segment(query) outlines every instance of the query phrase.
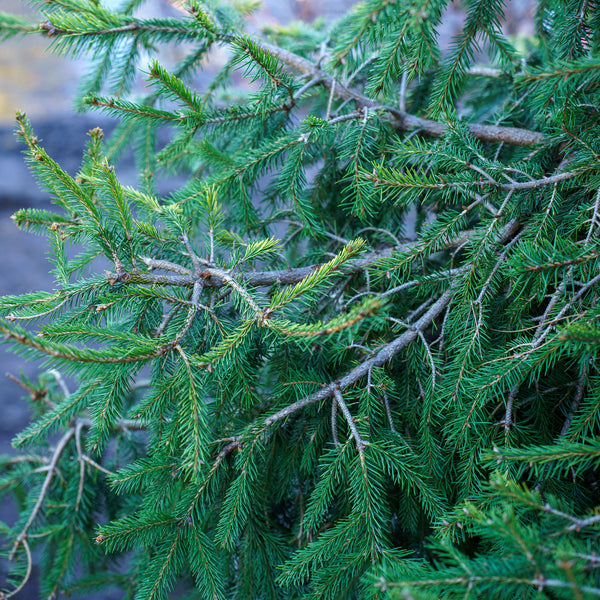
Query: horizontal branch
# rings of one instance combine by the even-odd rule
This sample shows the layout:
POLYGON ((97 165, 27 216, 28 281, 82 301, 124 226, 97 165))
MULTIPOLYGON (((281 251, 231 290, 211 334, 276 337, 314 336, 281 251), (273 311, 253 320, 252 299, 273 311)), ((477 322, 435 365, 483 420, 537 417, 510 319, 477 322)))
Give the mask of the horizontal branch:
MULTIPOLYGON (((168 285, 180 287, 192 287, 199 277, 203 279, 205 287, 220 288, 225 286, 227 282, 224 278, 215 276, 205 277, 201 274, 178 274, 135 272, 124 271, 121 273, 107 272, 107 279, 112 283, 144 284, 153 285, 168 285)), ((322 267, 323 262, 309 266, 277 270, 256 271, 239 273, 246 284, 258 287, 267 287, 275 284, 284 285, 292 285, 306 278, 322 267)), ((388 258, 395 252, 409 251, 419 243, 415 241, 406 243, 400 246, 395 246, 374 251, 361 258, 353 260, 344 271, 350 273, 358 273, 376 264, 383 259, 388 258)), ((464 243, 471 235, 472 231, 464 231, 447 245, 448 249, 457 247, 464 243)), ((145 259, 145 263, 159 265, 161 261, 145 259)), ((175 270, 172 268, 180 265, 170 265, 169 270, 175 270)), ((185 270, 184 266, 179 268, 185 270)), ((210 267, 207 272, 211 271, 210 267)))
POLYGON ((408 188, 413 189, 458 189, 468 187, 488 188, 491 187, 497 190, 504 191, 515 191, 540 188, 544 186, 553 185, 576 177, 588 172, 591 168, 574 171, 563 172, 550 176, 537 179, 533 179, 521 182, 502 183, 492 179, 483 179, 472 181, 447 181, 438 183, 434 182, 421 182, 403 179, 397 180, 384 179, 377 174, 363 174, 364 179, 374 182, 377 185, 385 184, 386 186, 404 189, 408 188))
MULTIPOLYGON (((46 347, 32 336, 19 331, 15 331, 5 326, 0 323, 0 334, 3 334, 5 340, 12 340, 24 346, 27 346, 54 358, 83 363, 95 363, 118 364, 149 360, 158 356, 169 350, 172 346, 169 344, 158 346, 150 352, 144 354, 127 356, 103 356, 100 351, 93 349, 89 349, 81 350, 72 346, 68 346, 46 347)), ((37 334, 37 337, 43 337, 43 334, 37 334)))
POLYGON ((521 586, 528 589, 535 589, 540 590, 556 588, 563 589, 570 589, 574 595, 571 597, 578 597, 574 594, 577 592, 600 597, 600 588, 594 588, 590 586, 581 586, 572 582, 546 578, 542 574, 538 577, 514 577, 502 575, 488 575, 482 576, 471 574, 454 577, 411 580, 402 580, 398 582, 388 581, 382 577, 376 585, 382 589, 397 587, 416 587, 420 588, 441 587, 445 590, 450 586, 460 586, 471 590, 478 584, 483 584, 489 586, 489 584, 521 586))
MULTIPOLYGON (((504 126, 488 125, 465 123, 472 136, 486 142, 501 142, 513 145, 533 145, 540 142, 543 136, 540 132, 519 128, 504 126)), ((394 109, 388 109, 395 117, 391 124, 397 129, 404 130, 419 130, 434 136, 439 136, 443 135, 448 126, 447 124, 419 117, 398 111, 394 109)))
MULTIPOLYGON (((254 38, 252 41, 275 56, 286 65, 305 74, 310 75, 328 90, 333 90, 333 95, 342 100, 353 100, 358 107, 387 112, 393 117, 390 122, 393 127, 400 130, 419 130, 430 135, 439 136, 443 135, 448 126, 448 124, 415 116, 395 108, 383 105, 353 89, 346 87, 311 61, 294 53, 262 40, 254 38)), ((483 141, 490 142, 501 142, 513 145, 533 145, 541 141, 543 133, 521 128, 491 125, 471 124, 466 123, 467 127, 473 136, 483 141)))
POLYGON ((57 35, 91 37, 109 35, 133 33, 152 32, 157 34, 171 33, 185 35, 191 37, 197 32, 192 31, 182 23, 181 26, 167 26, 163 24, 157 25, 147 21, 133 21, 124 25, 97 30, 90 30, 86 31, 82 30, 68 29, 57 27, 47 19, 39 25, 39 30, 44 31, 49 38, 57 35))

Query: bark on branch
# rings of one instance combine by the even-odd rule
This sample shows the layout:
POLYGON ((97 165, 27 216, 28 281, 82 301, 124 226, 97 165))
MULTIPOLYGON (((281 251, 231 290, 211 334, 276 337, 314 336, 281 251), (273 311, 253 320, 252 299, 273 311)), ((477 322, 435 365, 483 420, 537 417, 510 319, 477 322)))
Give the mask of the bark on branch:
MULTIPOLYGON (((366 376, 373 368, 382 366, 389 361, 400 351, 416 339, 446 308, 452 300, 456 291, 456 282, 453 283, 409 329, 377 351, 375 355, 358 365, 338 381, 329 383, 316 392, 283 408, 263 421, 263 427, 268 427, 276 422, 286 418, 309 405, 319 402, 335 394, 336 390, 342 391, 366 376)), ((513 219, 505 225, 499 236, 500 243, 505 244, 517 233, 520 228, 519 219, 513 219)))
MULTIPOLYGON (((205 287, 220 288, 228 283, 221 277, 203 277, 202 272, 198 275, 191 272, 184 267, 180 267, 181 271, 176 273, 162 273, 132 272, 124 271, 120 273, 108 272, 107 276, 108 280, 114 283, 161 285, 184 287, 193 287, 201 276, 205 287), (185 270, 189 274, 184 274, 185 270)), ((290 285, 297 283, 311 274, 322 266, 322 264, 315 264, 310 266, 276 270, 256 271, 240 274, 246 284, 257 287, 267 287, 275 284, 290 285)), ((353 260, 346 268, 346 272, 353 273, 358 273, 376 264, 381 260, 390 257, 393 252, 409 251, 419 243, 415 241, 400 245, 372 251, 363 258, 353 260)), ((464 230, 461 235, 450 242, 447 247, 449 249, 457 247, 464 243, 473 232, 464 230)), ((170 264, 168 270, 173 271, 180 265, 170 264)), ((161 263, 157 259, 156 264, 161 263)))
MULTIPOLYGON (((342 84, 311 61, 294 53, 258 39, 252 41, 275 56, 284 64, 305 74, 310 75, 328 90, 333 90, 333 95, 340 99, 354 101, 357 107, 386 112, 391 116, 390 122, 393 127, 400 130, 419 130, 430 135, 441 136, 447 128, 447 124, 409 114, 396 108, 384 105, 342 84)), ((543 134, 535 131, 519 128, 493 125, 467 124, 468 129, 474 137, 487 142, 501 142, 513 145, 533 145, 541 141, 543 134)))
MULTIPOLYGON (((337 99, 354 101, 357 108, 366 109, 387 113, 390 117, 390 125, 399 130, 418 130, 430 135, 441 136, 448 127, 445 123, 412 115, 400 109, 384 105, 339 82, 313 62, 290 51, 253 36, 251 42, 277 57, 286 66, 307 75, 330 91, 337 99)), ((542 133, 526 129, 494 125, 466 124, 472 135, 483 141, 529 146, 540 142, 543 137, 542 133)), ((186 28, 158 26, 144 21, 133 21, 116 28, 95 31, 75 32, 56 27, 48 20, 40 24, 39 29, 49 36, 64 35, 77 35, 85 37, 112 34, 137 35, 141 32, 153 31, 157 32, 166 31, 173 33, 184 33, 186 28)), ((229 34, 218 34, 214 32, 215 36, 230 43, 237 38, 229 34)))
POLYGON ((407 346, 418 337, 419 333, 429 326, 434 319, 439 316, 448 305, 454 296, 455 290, 451 287, 443 293, 440 297, 431 307, 413 326, 391 342, 382 347, 376 354, 353 369, 337 382, 332 382, 311 395, 287 406, 264 420, 264 426, 269 426, 310 405, 323 400, 335 394, 336 390, 343 390, 350 386, 367 375, 371 369, 382 366, 393 358, 399 351, 407 346))

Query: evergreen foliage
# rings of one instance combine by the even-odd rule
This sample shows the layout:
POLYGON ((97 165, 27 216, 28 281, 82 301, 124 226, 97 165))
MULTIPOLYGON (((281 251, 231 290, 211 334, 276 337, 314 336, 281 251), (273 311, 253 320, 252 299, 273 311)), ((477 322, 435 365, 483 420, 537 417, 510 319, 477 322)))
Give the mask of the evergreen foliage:
POLYGON ((123 598, 274 599, 459 599, 596 598, 600 596, 599 434, 600 144, 600 3, 545 0, 536 7, 535 37, 517 40, 503 35, 504 8, 501 0, 467 0, 464 27, 449 48, 440 48, 438 35, 448 1, 365 0, 331 27, 319 22, 243 33, 255 0, 203 3, 187 0, 179 17, 147 19, 136 16, 144 0, 131 0, 111 11, 99 0, 39 0, 40 25, 0 13, 0 39, 22 33, 46 36, 56 51, 95 58, 79 98, 80 106, 119 118, 120 125, 108 141, 100 129, 92 130, 79 173, 69 174, 47 154, 23 113, 16 117, 28 164, 55 204, 54 210, 23 209, 13 216, 18 227, 47 234, 57 289, 0 299, 1 333, 25 358, 45 356, 47 369, 37 381, 22 381, 36 418, 15 440, 16 454, 2 458, 0 490, 17 498, 20 518, 1 529, 11 569, 3 597, 15 596, 30 576, 33 561, 41 557, 41 597, 119 588, 123 598), (149 95, 138 98, 132 86, 142 58, 162 44, 180 44, 185 53, 180 63, 167 69, 157 58, 148 68, 149 95), (135 149, 140 177, 137 188, 123 185, 113 164, 128 142, 135 149), (153 175, 163 169, 190 173, 187 185, 164 198, 157 195, 153 175), (229 57, 210 83, 200 89, 194 77, 217 48, 229 57), (171 142, 159 148, 155 132, 170 127, 171 142))

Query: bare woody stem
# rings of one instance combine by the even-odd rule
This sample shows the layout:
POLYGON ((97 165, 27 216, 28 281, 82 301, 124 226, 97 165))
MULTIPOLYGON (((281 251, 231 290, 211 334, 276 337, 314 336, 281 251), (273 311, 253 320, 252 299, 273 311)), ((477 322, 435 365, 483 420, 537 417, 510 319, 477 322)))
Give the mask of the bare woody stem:
MULTIPOLYGON (((444 123, 409 114, 396 108, 383 105, 372 99, 350 88, 346 87, 311 61, 294 53, 267 42, 254 38, 253 42, 259 45, 290 67, 315 78, 338 99, 354 101, 357 107, 371 109, 375 111, 383 111, 391 115, 390 124, 395 128, 401 130, 419 130, 430 135, 439 136, 443 135, 448 126, 444 123)), ((540 132, 519 128, 489 125, 466 124, 472 135, 480 140, 490 142, 502 142, 514 145, 533 145, 540 142, 543 136, 540 132)))
POLYGON ((48 471, 35 505, 28 519, 23 528, 16 538, 8 560, 13 560, 16 551, 26 537, 28 531, 38 514, 41 508, 50 486, 53 477, 55 473, 57 463, 66 446, 75 433, 75 428, 70 428, 62 437, 59 441, 55 449, 48 467, 48 471))
MULTIPOLYGON (((168 270, 176 274, 160 274, 137 272, 127 272, 123 274, 107 273, 108 281, 138 284, 147 284, 170 285, 182 287, 192 287, 199 278, 184 267, 170 262, 147 258, 141 259, 151 268, 168 270)), ((284 285, 294 284, 304 279, 320 268, 322 264, 309 265, 311 266, 278 270, 256 271, 240 274, 246 284, 257 287, 270 286, 275 284, 284 285)), ((383 259, 391 257, 394 252, 408 251, 416 246, 419 242, 409 242, 400 246, 396 246, 374 251, 361 258, 355 259, 344 269, 350 273, 358 273, 376 264, 383 259)), ((230 282, 219 273, 215 273, 216 276, 204 277, 204 287, 211 288, 221 288, 230 282)), ((466 241, 473 232, 464 231, 448 244, 448 249, 457 247, 466 241)), ((215 269, 207 268, 205 273, 209 274, 215 269)))
POLYGON ((335 387, 333 392, 336 404, 339 406, 347 422, 357 447, 358 451, 362 459, 364 447, 368 444, 361 437, 357 429, 352 416, 345 402, 342 394, 339 388, 335 387))

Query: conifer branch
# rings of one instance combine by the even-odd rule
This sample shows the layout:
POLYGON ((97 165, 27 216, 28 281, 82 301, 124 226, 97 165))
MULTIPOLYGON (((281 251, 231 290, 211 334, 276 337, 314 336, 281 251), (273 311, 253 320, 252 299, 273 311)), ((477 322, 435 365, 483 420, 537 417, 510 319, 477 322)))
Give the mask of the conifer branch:
MULTIPOLYGON (((444 134, 447 128, 447 124, 409 114, 393 107, 383 105, 359 92, 347 87, 340 82, 334 83, 335 79, 311 61, 294 53, 262 40, 252 39, 255 43, 275 56, 289 67, 318 80, 320 84, 341 100, 352 100, 358 108, 367 108, 376 112, 388 113, 390 117, 390 123, 395 129, 411 131, 415 130, 438 137, 444 134)), ((533 145, 539 143, 544 135, 538 132, 520 128, 492 125, 466 124, 471 134, 481 141, 503 143, 517 145, 533 145)))
POLYGON ((26 555, 27 564, 26 571, 20 584, 13 590, 6 595, 2 594, 3 597, 7 600, 15 596, 20 593, 28 582, 31 576, 33 564, 33 561, 30 548, 26 537, 23 537, 20 543, 23 547, 25 551, 26 555))
POLYGON ((182 354, 179 344, 191 328, 195 316, 200 307, 199 305, 200 295, 204 284, 204 280, 197 280, 193 286, 191 305, 184 325, 173 341, 173 346, 182 354))
POLYGON ((55 448, 49 463, 46 477, 39 493, 38 498, 25 524, 15 539, 12 550, 9 556, 9 560, 13 560, 15 554, 18 548, 24 541, 30 528, 35 520, 43 504, 50 487, 51 482, 55 474, 57 465, 60 458, 68 443, 75 434, 75 428, 71 427, 59 440, 55 448))
POLYGON ((478 584, 491 584, 515 586, 521 586, 527 589, 533 588, 538 590, 553 589, 553 588, 570 590, 573 594, 580 592, 596 597, 600 597, 600 588, 589 586, 583 586, 557 579, 545 578, 543 574, 537 577, 516 577, 505 575, 489 575, 481 576, 468 574, 464 576, 432 579, 426 578, 415 580, 405 580, 397 583, 381 578, 377 585, 380 589, 385 590, 396 587, 408 588, 412 587, 423 588, 458 586, 467 590, 475 589, 478 584))
POLYGON ((114 472, 111 471, 106 468, 95 461, 87 455, 86 454, 82 454, 81 459, 99 471, 109 476, 114 476, 114 472))
POLYGON ((79 475, 79 482, 75 506, 75 511, 78 511, 84 489, 85 477, 85 467, 81 442, 81 432, 84 425, 79 421, 75 426, 75 437, 76 447, 80 470, 79 475))
POLYGON ((560 321, 573 306, 591 289, 600 281, 600 274, 594 277, 590 280, 565 304, 554 318, 548 322, 541 322, 542 328, 546 327, 545 329, 535 336, 531 343, 532 349, 539 347, 540 345, 549 334, 556 323, 560 321))
POLYGON ((121 364, 142 361, 146 361, 159 356, 169 349, 169 346, 158 346, 154 351, 137 354, 132 354, 128 356, 111 356, 95 350, 79 350, 75 348, 61 345, 57 346, 45 345, 37 341, 29 335, 16 331, 14 331, 0 324, 0 333, 3 333, 6 340, 13 340, 18 343, 32 348, 42 353, 52 357, 69 361, 85 363, 92 363, 103 362, 109 364, 121 364))
POLYGON ((174 34, 183 35, 191 37, 189 30, 185 25, 173 20, 169 26, 164 23, 153 23, 150 21, 134 21, 118 26, 88 31, 82 31, 74 29, 68 29, 55 26, 51 21, 47 20, 39 24, 39 30, 44 31, 48 37, 52 37, 61 35, 66 36, 99 37, 120 34, 141 33, 139 32, 161 34, 167 33, 174 34))
MULTIPOLYGON (((157 274, 150 274, 138 271, 125 271, 120 274, 108 272, 106 276, 109 281, 129 284, 170 285, 182 287, 193 287, 198 278, 185 267, 171 262, 147 257, 141 258, 151 269, 162 269, 177 273, 177 275, 157 274)), ((239 275, 245 283, 254 287, 264 287, 276 284, 285 285, 292 285, 304 280, 327 263, 322 263, 304 267, 300 267, 277 270, 240 272, 239 275)), ((352 273, 358 273, 374 266, 380 261, 391 256, 396 252, 407 252, 416 246, 418 242, 409 242, 398 246, 385 248, 368 253, 364 258, 356 258, 346 267, 346 271, 352 273)), ((206 288, 220 288, 226 285, 227 281, 212 266, 208 266, 200 272, 206 288)), ((470 230, 462 232, 447 244, 448 249, 457 248, 474 233, 470 230)), ((459 272, 451 271, 448 275, 452 276, 459 272)), ((339 240, 344 244, 348 240, 339 240)))
POLYGON ((228 285, 233 289, 243 298, 253 311, 256 319, 261 319, 264 313, 263 309, 260 308, 244 287, 239 284, 229 273, 222 269, 216 268, 207 268, 206 272, 212 277, 219 278, 223 281, 223 283, 228 285))
POLYGON ((398 433, 396 428, 391 410, 389 400, 387 395, 384 391, 383 396, 383 401, 388 421, 390 427, 390 431, 396 434, 398 433))
POLYGON ((318 391, 305 398, 295 402, 265 419, 263 425, 268 427, 280 420, 284 419, 308 406, 321 401, 335 394, 336 389, 341 391, 352 385, 367 375, 373 368, 382 366, 393 359, 395 355, 418 337, 419 332, 428 327, 434 319, 441 314, 452 300, 455 290, 451 287, 442 294, 428 311, 415 323, 413 327, 377 351, 373 357, 366 360, 337 381, 325 385, 318 391))
MULTIPOLYGON (((416 181, 410 177, 402 175, 397 179, 386 178, 379 173, 369 174, 363 174, 364 179, 374 182, 376 186, 385 185, 390 187, 407 188, 421 190, 467 189, 471 187, 483 188, 490 187, 494 190, 512 192, 522 190, 541 188, 548 185, 554 185, 560 182, 573 179, 596 168, 591 165, 585 169, 560 173, 555 175, 534 180, 529 180, 522 182, 500 183, 487 176, 485 180, 467 181, 446 181, 442 182, 430 181, 416 181)), ((479 198, 478 203, 483 200, 479 198)))
POLYGON ((570 406, 560 433, 559 437, 565 437, 569 429, 583 396, 588 374, 588 366, 586 362, 583 367, 579 378, 578 379, 576 387, 575 395, 570 406))
POLYGON ((331 422, 332 436, 333 442, 335 446, 339 446, 340 444, 337 430, 337 426, 338 402, 331 402, 331 422))
POLYGON ((362 439, 357 429, 353 418, 345 402, 339 387, 335 385, 333 391, 335 402, 340 408, 352 433, 358 451, 361 458, 361 463, 364 463, 364 448, 368 443, 362 439))
MULTIPOLYGON (((125 596, 164 598, 177 589, 184 596, 223 599, 231 589, 240 598, 469 596, 509 599, 517 595, 600 596, 595 575, 600 564, 588 546, 600 524, 590 492, 600 485, 598 330, 600 195, 598 188, 600 76, 596 51, 600 4, 558 1, 537 6, 536 20, 545 25, 518 55, 504 36, 502 0, 473 0, 452 48, 440 47, 443 2, 361 1, 331 29, 303 25, 269 31, 275 42, 245 35, 244 21, 255 1, 201 3, 191 0, 183 18, 143 19, 131 15, 146 0, 130 0, 118 11, 95 0, 36 0, 47 19, 37 29, 56 49, 95 56, 83 102, 122 120, 107 153, 114 158, 128 141, 134 146, 143 192, 121 184, 105 157, 101 130, 94 129, 76 177, 49 156, 22 113, 17 116, 27 162, 60 210, 28 209, 15 214, 16 225, 48 235, 58 290, 0 299, 0 333, 23 353, 60 366, 36 382, 18 381, 38 416, 16 440, 51 450, 0 458, 0 489, 19 494, 18 524, 2 527, 12 547, 10 579, 21 595, 37 556, 44 556, 41 584, 51 594, 117 585, 125 596), (138 102, 128 99, 141 53, 183 41, 193 44, 172 71, 152 61, 150 95, 138 102), (234 52, 201 94, 189 83, 216 44, 234 52), (163 199, 152 182, 156 170, 168 167, 191 175, 187 184, 163 199), (482 38, 496 52, 492 69, 476 64, 474 52, 482 38), (550 482, 552 507, 535 491, 535 478, 550 482), (120 450, 92 460, 86 445, 120 450), (109 261, 111 273, 94 273, 96 257, 109 261), (233 70, 251 81, 251 89, 229 81, 233 70), (159 127, 176 132, 161 150, 159 127), (102 560, 87 544, 93 537, 107 554, 102 560), (508 122, 539 125, 540 131, 498 125, 508 122), (62 371, 79 386, 71 394, 62 371), (417 560, 413 548, 428 548, 417 560), (94 532, 97 519, 110 519, 94 532)), ((0 39, 31 30, 23 20, 0 14, 0 39)))

